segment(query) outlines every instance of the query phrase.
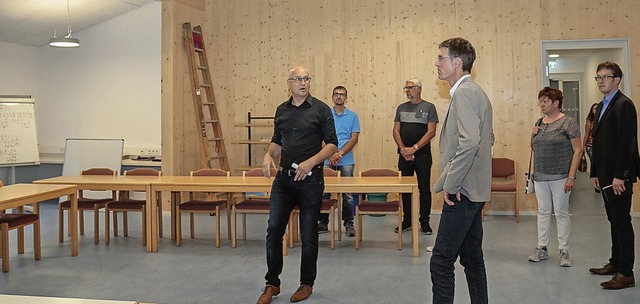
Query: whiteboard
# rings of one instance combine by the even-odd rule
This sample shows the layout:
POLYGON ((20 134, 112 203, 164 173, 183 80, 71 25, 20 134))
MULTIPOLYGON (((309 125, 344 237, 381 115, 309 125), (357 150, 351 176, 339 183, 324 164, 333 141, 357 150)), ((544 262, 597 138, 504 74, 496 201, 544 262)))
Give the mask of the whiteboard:
POLYGON ((34 99, 28 98, 0 98, 0 166, 13 166, 39 163, 39 154, 36 127, 34 99))
MULTIPOLYGON (((124 139, 84 139, 66 138, 62 176, 73 175, 80 175, 82 170, 93 168, 109 168, 117 171, 119 176, 121 170, 123 153, 124 139)), ((95 198, 103 198, 112 196, 110 191, 83 191, 84 197, 95 198)))
POLYGON ((81 171, 89 168, 100 167, 108 168, 115 170, 119 173, 121 170, 123 151, 124 139, 83 139, 67 138, 65 145, 65 150, 62 175, 80 175, 81 171))

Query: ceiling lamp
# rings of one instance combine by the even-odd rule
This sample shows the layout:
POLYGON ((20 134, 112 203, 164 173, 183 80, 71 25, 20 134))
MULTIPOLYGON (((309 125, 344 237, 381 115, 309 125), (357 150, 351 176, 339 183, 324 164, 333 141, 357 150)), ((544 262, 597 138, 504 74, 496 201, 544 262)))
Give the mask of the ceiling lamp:
POLYGON ((60 38, 56 37, 56 33, 54 30, 54 36, 50 40, 50 47, 72 48, 79 47, 79 39, 72 37, 72 32, 70 19, 70 15, 69 0, 67 0, 67 7, 68 15, 67 24, 68 34, 64 37, 60 38))

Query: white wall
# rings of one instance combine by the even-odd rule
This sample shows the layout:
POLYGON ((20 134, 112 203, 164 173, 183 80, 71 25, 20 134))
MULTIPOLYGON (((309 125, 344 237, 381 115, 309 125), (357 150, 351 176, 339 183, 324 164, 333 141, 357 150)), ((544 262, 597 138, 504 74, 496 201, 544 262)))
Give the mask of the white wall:
POLYGON ((38 73, 39 69, 38 58, 38 48, 34 47, 4 42, 0 42, 0 95, 31 95, 35 98, 38 94, 38 73))
POLYGON ((64 145, 66 138, 125 138, 125 151, 134 148, 160 148, 161 142, 161 2, 157 1, 133 11, 80 32, 74 33, 74 37, 79 38, 81 44, 80 48, 70 49, 51 48, 47 45, 40 48, 38 58, 39 84, 36 97, 36 115, 41 152, 59 152, 64 145))

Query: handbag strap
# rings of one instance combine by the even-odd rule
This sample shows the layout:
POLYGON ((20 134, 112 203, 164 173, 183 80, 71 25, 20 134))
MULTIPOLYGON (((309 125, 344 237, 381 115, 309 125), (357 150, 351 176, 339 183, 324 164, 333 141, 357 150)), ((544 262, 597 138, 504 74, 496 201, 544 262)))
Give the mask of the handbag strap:
MULTIPOLYGON (((533 152, 533 148, 531 144, 531 148, 530 157, 528 169, 527 176, 530 176, 531 172, 532 160, 533 152)), ((540 126, 542 122, 543 118, 539 118, 535 124, 535 126, 540 126)), ((533 136, 532 134, 532 138, 533 140, 533 136)))

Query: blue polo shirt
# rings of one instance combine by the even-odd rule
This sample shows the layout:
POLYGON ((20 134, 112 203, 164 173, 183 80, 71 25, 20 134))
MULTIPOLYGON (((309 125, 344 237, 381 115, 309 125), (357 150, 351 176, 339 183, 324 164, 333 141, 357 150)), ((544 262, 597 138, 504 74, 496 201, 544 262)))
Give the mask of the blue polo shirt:
MULTIPOLYGON (((359 119, 356 113, 346 108, 345 109, 342 114, 338 115, 332 106, 331 111, 333 115, 337 138, 338 138, 338 150, 345 146, 347 142, 351 139, 351 133, 360 133, 360 128, 359 119)), ((350 165, 354 165, 355 161, 353 152, 353 148, 352 150, 345 154, 343 156, 337 165, 337 166, 350 165)), ((327 166, 329 161, 326 161, 327 166)))

